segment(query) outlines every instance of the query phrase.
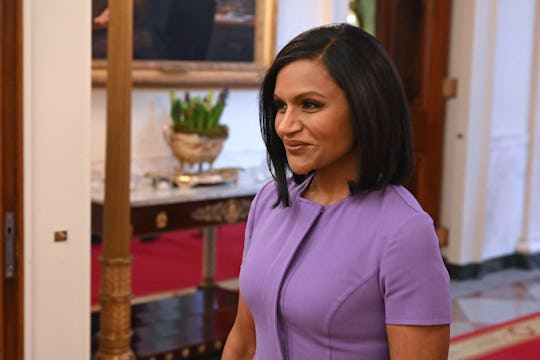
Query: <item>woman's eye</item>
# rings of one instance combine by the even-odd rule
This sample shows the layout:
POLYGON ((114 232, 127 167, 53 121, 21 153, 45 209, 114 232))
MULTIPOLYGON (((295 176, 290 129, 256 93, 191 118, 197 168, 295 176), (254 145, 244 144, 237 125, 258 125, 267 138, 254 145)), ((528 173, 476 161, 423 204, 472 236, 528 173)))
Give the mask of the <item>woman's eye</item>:
POLYGON ((286 106, 284 102, 280 101, 274 101, 274 108, 275 108, 277 112, 282 112, 286 110, 286 106))
POLYGON ((310 100, 306 100, 302 102, 302 107, 306 110, 311 111, 309 110, 313 111, 317 110, 323 107, 323 104, 320 103, 315 101, 310 100))

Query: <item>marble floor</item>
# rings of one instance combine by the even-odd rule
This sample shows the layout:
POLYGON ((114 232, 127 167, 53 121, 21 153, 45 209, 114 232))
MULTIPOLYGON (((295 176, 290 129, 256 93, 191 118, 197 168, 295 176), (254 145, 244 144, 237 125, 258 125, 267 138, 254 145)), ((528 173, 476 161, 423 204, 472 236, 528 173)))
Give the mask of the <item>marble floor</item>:
POLYGON ((540 312, 540 270, 523 270, 511 269, 487 275, 480 279, 466 280, 452 280, 451 286, 453 301, 453 323, 451 327, 451 336, 453 337, 489 326, 504 322, 536 312, 540 312))

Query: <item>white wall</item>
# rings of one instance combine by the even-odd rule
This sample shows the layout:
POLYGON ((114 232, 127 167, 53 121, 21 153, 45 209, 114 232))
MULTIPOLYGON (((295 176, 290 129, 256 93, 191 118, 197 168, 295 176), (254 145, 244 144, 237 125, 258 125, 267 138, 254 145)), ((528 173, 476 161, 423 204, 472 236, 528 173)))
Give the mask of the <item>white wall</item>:
POLYGON ((523 212, 525 205, 525 177, 531 86, 535 4, 535 0, 456 0, 453 4, 449 76, 459 78, 458 96, 447 103, 443 191, 441 222, 449 227, 449 247, 443 251, 448 263, 461 265, 480 262, 493 258, 514 253, 522 232, 523 212))
POLYGON ((277 26, 277 49, 281 48, 291 39, 302 32, 316 26, 336 22, 345 22, 348 11, 348 0, 323 0, 307 1, 309 0, 293 1, 279 0, 278 9, 277 26))
POLYGON ((532 55, 534 28, 535 0, 500 0, 498 7, 496 42, 493 82, 493 98, 491 124, 489 170, 488 174, 485 230, 482 255, 484 260, 514 252, 520 236, 523 216, 525 189, 525 174, 527 154, 528 121, 532 72, 532 55))
POLYGON ((535 13, 536 22, 535 28, 532 71, 531 82, 531 95, 529 119, 528 124, 527 159, 524 202, 525 204, 523 214, 523 226, 519 244, 516 249, 518 253, 526 255, 540 252, 540 20, 540 7, 537 2, 535 13))
POLYGON ((25 359, 40 360, 90 359, 90 198, 89 194, 90 182, 90 41, 90 0, 23 0, 24 28, 24 168, 25 267, 24 343, 25 359), (68 230, 68 241, 55 243, 53 233, 58 230, 68 230))

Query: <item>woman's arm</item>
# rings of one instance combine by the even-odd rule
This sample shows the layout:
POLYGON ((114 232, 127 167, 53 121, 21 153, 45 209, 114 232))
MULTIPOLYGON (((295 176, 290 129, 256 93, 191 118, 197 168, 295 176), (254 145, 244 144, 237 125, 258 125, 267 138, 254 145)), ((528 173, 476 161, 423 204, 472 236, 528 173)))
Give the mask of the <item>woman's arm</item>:
POLYGON ((448 357, 450 330, 450 325, 419 326, 401 325, 387 325, 386 327, 390 352, 390 358, 393 360, 446 360, 448 357))
POLYGON ((234 324, 227 338, 221 360, 237 360, 252 359, 255 353, 256 343, 255 327, 252 315, 249 309, 245 303, 241 294, 239 294, 238 310, 234 324))

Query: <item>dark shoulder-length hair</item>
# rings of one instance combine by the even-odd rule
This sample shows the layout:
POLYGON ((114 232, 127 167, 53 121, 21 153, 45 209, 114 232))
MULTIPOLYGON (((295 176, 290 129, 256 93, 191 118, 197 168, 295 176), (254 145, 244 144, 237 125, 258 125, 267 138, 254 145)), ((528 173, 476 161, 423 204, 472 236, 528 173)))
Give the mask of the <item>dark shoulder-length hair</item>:
MULTIPOLYGON (((327 68, 332 78, 345 94, 349 103, 352 117, 356 149, 359 161, 359 173, 356 179, 349 181, 350 194, 356 194, 363 191, 380 189, 390 184, 404 184, 411 176, 413 164, 412 136, 407 102, 399 75, 387 52, 378 40, 360 28, 344 23, 318 27, 307 31, 297 36, 281 49, 263 79, 259 95, 261 133, 267 149, 267 160, 269 168, 277 184, 278 198, 275 205, 289 206, 289 195, 287 183, 289 168, 283 143, 276 133, 274 125, 276 114, 274 102, 274 93, 277 75, 284 66, 294 61, 302 59, 320 60, 327 68)), ((292 174, 295 183, 301 183, 309 174, 292 174)))

